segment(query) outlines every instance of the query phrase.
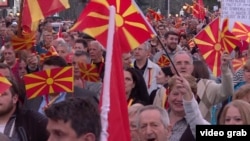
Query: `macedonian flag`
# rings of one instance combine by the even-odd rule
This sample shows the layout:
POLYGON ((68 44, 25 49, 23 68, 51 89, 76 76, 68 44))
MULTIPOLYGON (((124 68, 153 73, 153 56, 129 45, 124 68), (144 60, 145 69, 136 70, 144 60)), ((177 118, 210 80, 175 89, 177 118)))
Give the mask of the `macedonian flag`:
POLYGON ((98 70, 96 65, 94 64, 88 64, 80 62, 79 65, 78 63, 80 69, 82 78, 87 81, 96 82, 100 81, 100 78, 98 70))
POLYGON ((221 56, 223 52, 227 52, 230 53, 237 45, 236 46, 238 40, 237 38, 233 36, 234 35, 227 30, 224 29, 227 29, 227 25, 228 24, 224 23, 221 31, 219 28, 219 18, 217 18, 208 25, 199 33, 197 35, 194 39, 194 40, 200 51, 203 57, 215 76, 219 76, 221 73, 220 67, 221 65, 221 56))
POLYGON ((163 56, 162 54, 157 63, 160 67, 164 67, 169 66, 170 62, 167 56, 163 54, 163 56))
POLYGON ((35 43, 35 32, 29 32, 31 33, 25 32, 23 32, 21 36, 17 36, 17 35, 12 36, 11 41, 13 48, 16 51, 25 49, 29 49, 33 47, 35 43))
POLYGON ((250 27, 249 25, 245 25, 245 24, 239 22, 235 22, 234 26, 232 30, 232 33, 237 37, 242 39, 242 40, 247 42, 250 43, 250 27))
POLYGON ((8 88, 12 85, 8 80, 8 79, 0 74, 0 95, 8 89, 10 89, 8 88))
POLYGON ((40 20, 44 19, 46 17, 55 13, 66 9, 70 7, 68 0, 24 0, 23 4, 22 23, 22 28, 28 31, 36 31, 40 20))
POLYGON ((116 14, 115 19, 116 26, 115 31, 118 36, 118 42, 121 47, 123 51, 129 51, 137 47, 144 42, 155 35, 156 35, 152 27, 147 23, 146 19, 139 10, 136 4, 129 0, 91 0, 88 4, 86 8, 85 8, 75 24, 71 29, 77 31, 82 31, 87 34, 98 40, 106 48, 109 14, 109 6, 111 5, 115 6, 116 10, 116 14))
POLYGON ((247 59, 247 57, 241 57, 243 58, 233 59, 232 64, 234 72, 236 72, 242 68, 246 63, 247 59))
POLYGON ((56 50, 52 45, 48 50, 48 52, 43 54, 40 54, 40 61, 42 62, 47 58, 51 56, 58 56, 58 54, 56 50))
POLYGON ((73 71, 72 66, 67 67, 61 68, 50 69, 33 73, 25 75, 24 78, 26 92, 28 99, 31 99, 41 95, 45 95, 54 93, 63 92, 73 92, 73 71))

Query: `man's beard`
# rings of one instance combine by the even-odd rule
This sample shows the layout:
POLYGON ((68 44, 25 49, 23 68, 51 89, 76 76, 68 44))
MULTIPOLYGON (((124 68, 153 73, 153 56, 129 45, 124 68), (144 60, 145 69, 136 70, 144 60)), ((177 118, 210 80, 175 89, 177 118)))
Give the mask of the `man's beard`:
POLYGON ((14 108, 14 106, 17 106, 15 104, 11 103, 10 103, 5 107, 3 108, 5 109, 0 108, 0 117, 3 116, 4 116, 10 113, 10 111, 11 113, 14 108))
POLYGON ((167 46, 168 49, 172 52, 176 50, 177 46, 174 48, 171 47, 173 46, 167 46))

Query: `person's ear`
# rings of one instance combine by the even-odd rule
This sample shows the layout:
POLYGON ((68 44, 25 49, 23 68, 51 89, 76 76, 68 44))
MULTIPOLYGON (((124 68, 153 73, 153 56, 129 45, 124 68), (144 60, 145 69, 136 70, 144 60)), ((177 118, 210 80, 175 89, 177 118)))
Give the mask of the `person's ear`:
POLYGON ((96 138, 94 134, 92 133, 87 133, 83 135, 80 137, 80 140, 82 141, 96 141, 96 138))
POLYGON ((172 125, 168 125, 166 129, 167 131, 167 136, 169 139, 172 133, 172 125))
POLYGON ((18 95, 16 93, 12 98, 14 104, 16 104, 18 100, 18 95))

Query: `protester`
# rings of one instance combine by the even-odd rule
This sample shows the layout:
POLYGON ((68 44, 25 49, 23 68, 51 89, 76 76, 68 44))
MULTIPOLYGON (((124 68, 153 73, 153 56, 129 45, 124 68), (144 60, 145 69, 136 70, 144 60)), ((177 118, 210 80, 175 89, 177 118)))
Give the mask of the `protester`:
MULTIPOLYGON (((172 31, 168 31, 164 36, 165 38, 164 42, 165 44, 165 48, 170 58, 172 59, 172 58, 177 51, 181 50, 181 47, 178 46, 178 40, 179 36, 176 32, 172 31)), ((164 50, 163 50, 159 51, 159 52, 155 54, 153 61, 156 63, 158 62, 161 56, 166 54, 164 50)))
POLYGON ((97 105, 91 99, 75 98, 71 98, 64 101, 55 104, 45 110, 45 113, 48 118, 48 122, 47 129, 50 134, 49 137, 48 141, 81 141, 79 140, 86 141, 99 141, 100 137, 101 129, 101 121, 100 116, 97 105))
POLYGON ((135 104, 130 106, 128 109, 129 118, 130 130, 131 141, 140 141, 140 137, 138 131, 138 127, 136 123, 137 117, 137 113, 140 109, 141 107, 142 109, 143 105, 139 103, 137 103, 135 104))
POLYGON ((250 125, 250 104, 245 101, 241 100, 233 100, 233 101, 229 103, 224 107, 222 112, 219 118, 219 124, 232 125, 250 125))
POLYGON ((58 44, 56 48, 55 46, 56 51, 58 54, 60 56, 66 60, 67 61, 68 61, 66 57, 71 53, 71 50, 68 44, 66 43, 60 43, 62 44, 58 44))
POLYGON ((78 38, 80 39, 76 39, 74 47, 73 46, 74 51, 81 51, 88 52, 88 46, 87 41, 83 40, 85 39, 78 38))
POLYGON ((198 102, 196 101, 197 97, 197 85, 195 79, 195 78, 190 75, 188 77, 188 75, 183 77, 175 76, 170 79, 168 83, 170 92, 168 96, 169 109, 168 110, 170 122, 173 128, 172 133, 170 137, 170 141, 185 140, 190 141, 195 140, 196 136, 196 125, 209 124, 202 116, 198 106, 198 102))
POLYGON ((159 72, 160 71, 160 67, 149 59, 148 57, 149 57, 151 49, 150 44, 149 42, 145 42, 139 46, 136 49, 135 47, 134 54, 135 60, 133 63, 134 68, 140 71, 140 72, 143 76, 144 79, 146 83, 147 89, 149 94, 155 89, 157 88, 156 77, 156 76, 159 72))
POLYGON ((122 55, 122 59, 123 67, 124 69, 132 67, 132 56, 130 52, 126 53, 123 53, 122 55))
MULTIPOLYGON (((72 63, 74 71, 74 85, 81 88, 84 88, 97 94, 98 100, 99 98, 101 93, 102 87, 102 82, 99 80, 93 81, 93 82, 86 80, 83 79, 81 75, 81 70, 79 66, 79 63, 88 64, 90 64, 90 58, 88 53, 83 51, 77 50, 74 54, 72 61, 72 63)), ((86 69, 85 71, 87 71, 86 69)))
MULTIPOLYGON (((227 99, 228 97, 233 95, 233 90, 232 73, 229 67, 230 62, 231 60, 231 56, 230 58, 229 54, 224 53, 221 58, 221 70, 222 76, 221 74, 222 82, 218 85, 214 80, 206 79, 198 79, 197 86, 197 92, 199 103, 199 108, 204 118, 208 121, 210 121, 211 116, 210 115, 210 109, 211 109, 213 105, 220 103, 227 99)), ((179 74, 184 75, 191 75, 194 69, 193 62, 193 60, 191 54, 185 51, 178 51, 173 58, 173 63, 179 74)), ((176 74, 176 72, 172 66, 172 72, 176 74)))
POLYGON ((104 77, 104 72, 105 64, 103 55, 104 51, 104 47, 97 41, 90 41, 89 46, 89 53, 91 60, 91 62, 97 66, 100 77, 102 80, 104 77))
POLYGON ((130 106, 136 103, 139 103, 145 105, 151 104, 149 102, 149 95, 147 92, 147 88, 144 80, 143 77, 139 71, 133 68, 128 68, 124 70, 124 74, 125 90, 127 100, 128 104, 128 106, 130 106))
POLYGON ((20 92, 18 87, 15 81, 10 79, 8 80, 11 84, 10 88, 9 88, 2 93, 0 97, 0 105, 2 105, 0 117, 0 133, 3 133, 8 136, 11 140, 32 141, 47 141, 48 134, 47 134, 46 130, 47 118, 37 112, 29 110, 23 110, 21 106, 19 100, 20 92))
POLYGON ((138 111, 138 118, 137 122, 139 135, 141 137, 141 141, 157 140, 158 141, 169 141, 168 137, 169 138, 171 134, 171 127, 168 114, 165 110, 157 106, 151 105, 147 105, 149 106, 145 106, 138 111))
POLYGON ((169 93, 168 85, 168 81, 173 75, 173 74, 170 67, 162 67, 160 72, 159 73, 156 77, 157 85, 158 83, 158 88, 152 91, 151 95, 150 93, 150 98, 151 102, 149 103, 153 103, 153 105, 159 106, 163 108, 167 108, 168 107, 167 100, 167 96, 169 93))
POLYGON ((250 103, 250 84, 246 84, 244 85, 237 90, 233 96, 233 100, 235 100, 240 99, 245 101, 249 103, 250 103))

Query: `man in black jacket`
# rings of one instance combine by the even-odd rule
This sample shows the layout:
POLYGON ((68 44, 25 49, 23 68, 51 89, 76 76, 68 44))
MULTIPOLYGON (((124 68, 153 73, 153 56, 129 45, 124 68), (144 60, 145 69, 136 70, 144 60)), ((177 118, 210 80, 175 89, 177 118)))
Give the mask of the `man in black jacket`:
POLYGON ((3 92, 0 96, 0 133, 4 133, 7 136, 13 141, 46 141, 48 137, 48 134, 46 130, 47 121, 46 117, 37 112, 29 110, 25 110, 20 107, 19 102, 19 90, 17 85, 13 80, 9 80, 12 85, 12 86, 3 92))

